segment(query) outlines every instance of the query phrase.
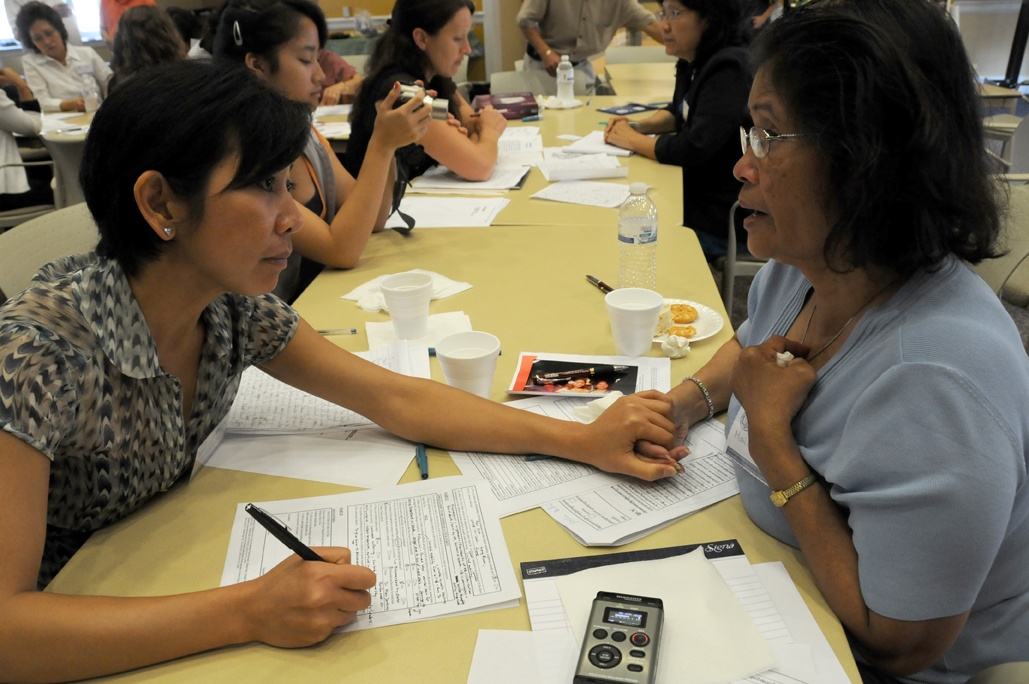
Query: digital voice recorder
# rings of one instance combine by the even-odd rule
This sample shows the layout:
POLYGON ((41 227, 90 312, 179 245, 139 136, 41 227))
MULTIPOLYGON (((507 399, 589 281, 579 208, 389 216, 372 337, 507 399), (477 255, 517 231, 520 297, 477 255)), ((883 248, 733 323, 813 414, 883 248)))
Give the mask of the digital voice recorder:
POLYGON ((600 591, 594 600, 573 683, 578 684, 653 684, 656 680, 657 657, 663 618, 663 604, 660 599, 600 591))

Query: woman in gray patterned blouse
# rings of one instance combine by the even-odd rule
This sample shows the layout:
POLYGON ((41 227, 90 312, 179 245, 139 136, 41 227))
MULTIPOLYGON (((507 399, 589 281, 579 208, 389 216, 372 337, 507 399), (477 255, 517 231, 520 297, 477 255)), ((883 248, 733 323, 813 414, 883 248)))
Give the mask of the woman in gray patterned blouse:
POLYGON ((99 109, 86 142, 82 187, 101 234, 96 252, 64 259, 44 267, 30 288, 0 307, 0 646, 0 681, 87 679, 226 645, 255 640, 284 647, 318 643, 368 605, 375 574, 350 562, 347 548, 318 549, 329 563, 305 563, 293 555, 259 580, 193 594, 150 598, 69 596, 38 592, 93 531, 121 519, 189 472, 198 446, 228 412, 243 369, 253 364, 297 387, 360 412, 404 438, 449 449, 518 453, 541 452, 650 480, 674 475, 684 448, 674 448, 669 405, 662 395, 645 393, 619 401, 591 425, 570 424, 507 408, 434 382, 397 375, 351 355, 321 337, 282 302, 269 294, 291 250, 291 235, 302 219, 290 192, 289 168, 308 137, 309 108, 286 99, 245 70, 196 59, 157 67, 126 80, 99 109), (647 457, 633 451, 639 439, 660 444, 647 457), (432 407, 451 406, 444 415, 432 407))

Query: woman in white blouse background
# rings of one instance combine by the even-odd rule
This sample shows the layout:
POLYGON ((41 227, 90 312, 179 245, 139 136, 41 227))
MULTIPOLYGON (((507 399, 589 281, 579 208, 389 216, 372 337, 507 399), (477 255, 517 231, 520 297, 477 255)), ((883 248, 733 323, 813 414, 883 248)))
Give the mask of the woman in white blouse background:
POLYGON ((33 174, 32 179, 27 175, 25 167, 4 165, 22 162, 15 135, 34 136, 41 130, 41 119, 38 102, 25 81, 10 68, 1 68, 0 73, 0 86, 12 86, 17 89, 19 102, 15 103, 4 90, 0 90, 0 167, 0 207, 0 211, 39 204, 53 204, 53 196, 49 184, 49 172, 33 174))
POLYGON ((82 92, 82 74, 90 74, 96 83, 99 100, 106 96, 108 84, 112 71, 96 51, 86 46, 69 45, 67 29, 57 11, 41 2, 34 1, 26 4, 18 13, 15 29, 18 39, 27 50, 22 59, 23 67, 28 85, 36 95, 44 111, 86 111, 82 92))

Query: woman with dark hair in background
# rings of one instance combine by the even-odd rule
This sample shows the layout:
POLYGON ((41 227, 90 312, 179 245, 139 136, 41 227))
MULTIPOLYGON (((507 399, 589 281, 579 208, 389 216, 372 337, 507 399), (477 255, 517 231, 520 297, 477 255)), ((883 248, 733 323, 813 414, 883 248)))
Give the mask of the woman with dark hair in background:
POLYGON ((423 139, 397 151, 398 171, 404 180, 416 177, 437 163, 468 180, 486 180, 492 175, 497 159, 497 143, 506 126, 506 119, 491 107, 484 108, 475 116, 469 104, 460 96, 452 79, 471 50, 467 38, 474 10, 471 0, 397 0, 393 8, 389 26, 376 42, 366 68, 367 76, 362 84, 351 116, 352 130, 344 160, 347 170, 356 175, 366 161, 368 144, 378 115, 377 103, 387 94, 396 82, 411 84, 421 82, 439 98, 448 99, 451 121, 432 120, 423 139))
POLYGON ((999 662, 1029 661, 1029 362, 1014 324, 994 292, 967 265, 996 256, 1001 223, 1000 196, 983 141, 978 83, 953 22, 931 0, 818 0, 792 10, 761 31, 754 44, 755 80, 748 102, 755 126, 741 133, 744 153, 735 168, 750 253, 768 260, 750 288, 748 320, 696 375, 671 391, 681 429, 727 407, 727 445, 733 454, 742 501, 750 518, 768 534, 800 549, 819 589, 848 634, 865 682, 959 683, 999 662))
POLYGON ((130 8, 123 13, 119 22, 119 29, 114 39, 112 63, 114 74, 111 80, 111 89, 126 78, 144 68, 158 64, 185 59, 187 46, 170 17, 164 10, 156 6, 143 5, 130 8))
MULTIPOLYGON (((368 143, 370 159, 359 175, 347 173, 326 139, 311 126, 308 144, 292 172, 293 192, 304 216, 304 229, 294 238, 295 254, 289 268, 283 273, 275 292, 290 302, 324 265, 340 268, 355 267, 372 232, 382 229, 393 205, 393 151, 420 138, 425 132, 430 111, 414 101, 393 109, 398 93, 389 88, 384 102, 372 106, 383 109, 368 143), (301 256, 308 260, 302 270, 301 256)), ((214 42, 214 58, 230 60, 248 68, 292 99, 307 105, 313 113, 321 100, 324 74, 316 58, 328 35, 323 10, 308 0, 231 0, 222 9, 214 42)))
POLYGON ((83 96, 83 74, 89 74, 94 81, 101 99, 106 95, 112 71, 100 56, 92 48, 68 44, 68 33, 59 14, 53 8, 38 1, 28 3, 19 11, 14 28, 19 41, 27 50, 21 59, 28 86, 37 97, 43 111, 85 111, 85 102, 83 96))
MULTIPOLYGON (((739 156, 738 128, 749 125, 746 103, 752 79, 737 0, 665 0, 659 18, 667 54, 677 57, 675 86, 672 104, 645 119, 631 122, 624 116, 611 117, 605 132, 605 141, 663 163, 682 166, 683 204, 683 225, 695 230, 709 260, 726 253, 728 213, 740 189, 740 183, 733 177, 732 168, 739 156)), ((739 244, 746 242, 742 227, 738 227, 739 244)))

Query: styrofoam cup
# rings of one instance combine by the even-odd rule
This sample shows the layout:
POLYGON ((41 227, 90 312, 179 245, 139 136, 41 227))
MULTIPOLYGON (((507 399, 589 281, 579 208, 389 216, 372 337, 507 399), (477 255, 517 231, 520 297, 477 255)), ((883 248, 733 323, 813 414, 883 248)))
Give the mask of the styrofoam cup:
POLYGON ((611 291, 604 298, 609 313, 610 323, 617 353, 623 356, 637 357, 645 355, 651 347, 656 326, 663 301, 661 294, 651 290, 640 288, 624 288, 611 291))
POLYGON ((424 273, 406 272, 389 276, 382 281, 381 290, 392 320, 396 336, 401 339, 418 339, 427 335, 429 304, 433 291, 431 275, 424 273))
POLYGON ((495 336, 486 332, 472 331, 449 334, 437 342, 435 349, 447 384, 487 399, 490 395, 498 357, 500 352, 500 340, 495 336))

